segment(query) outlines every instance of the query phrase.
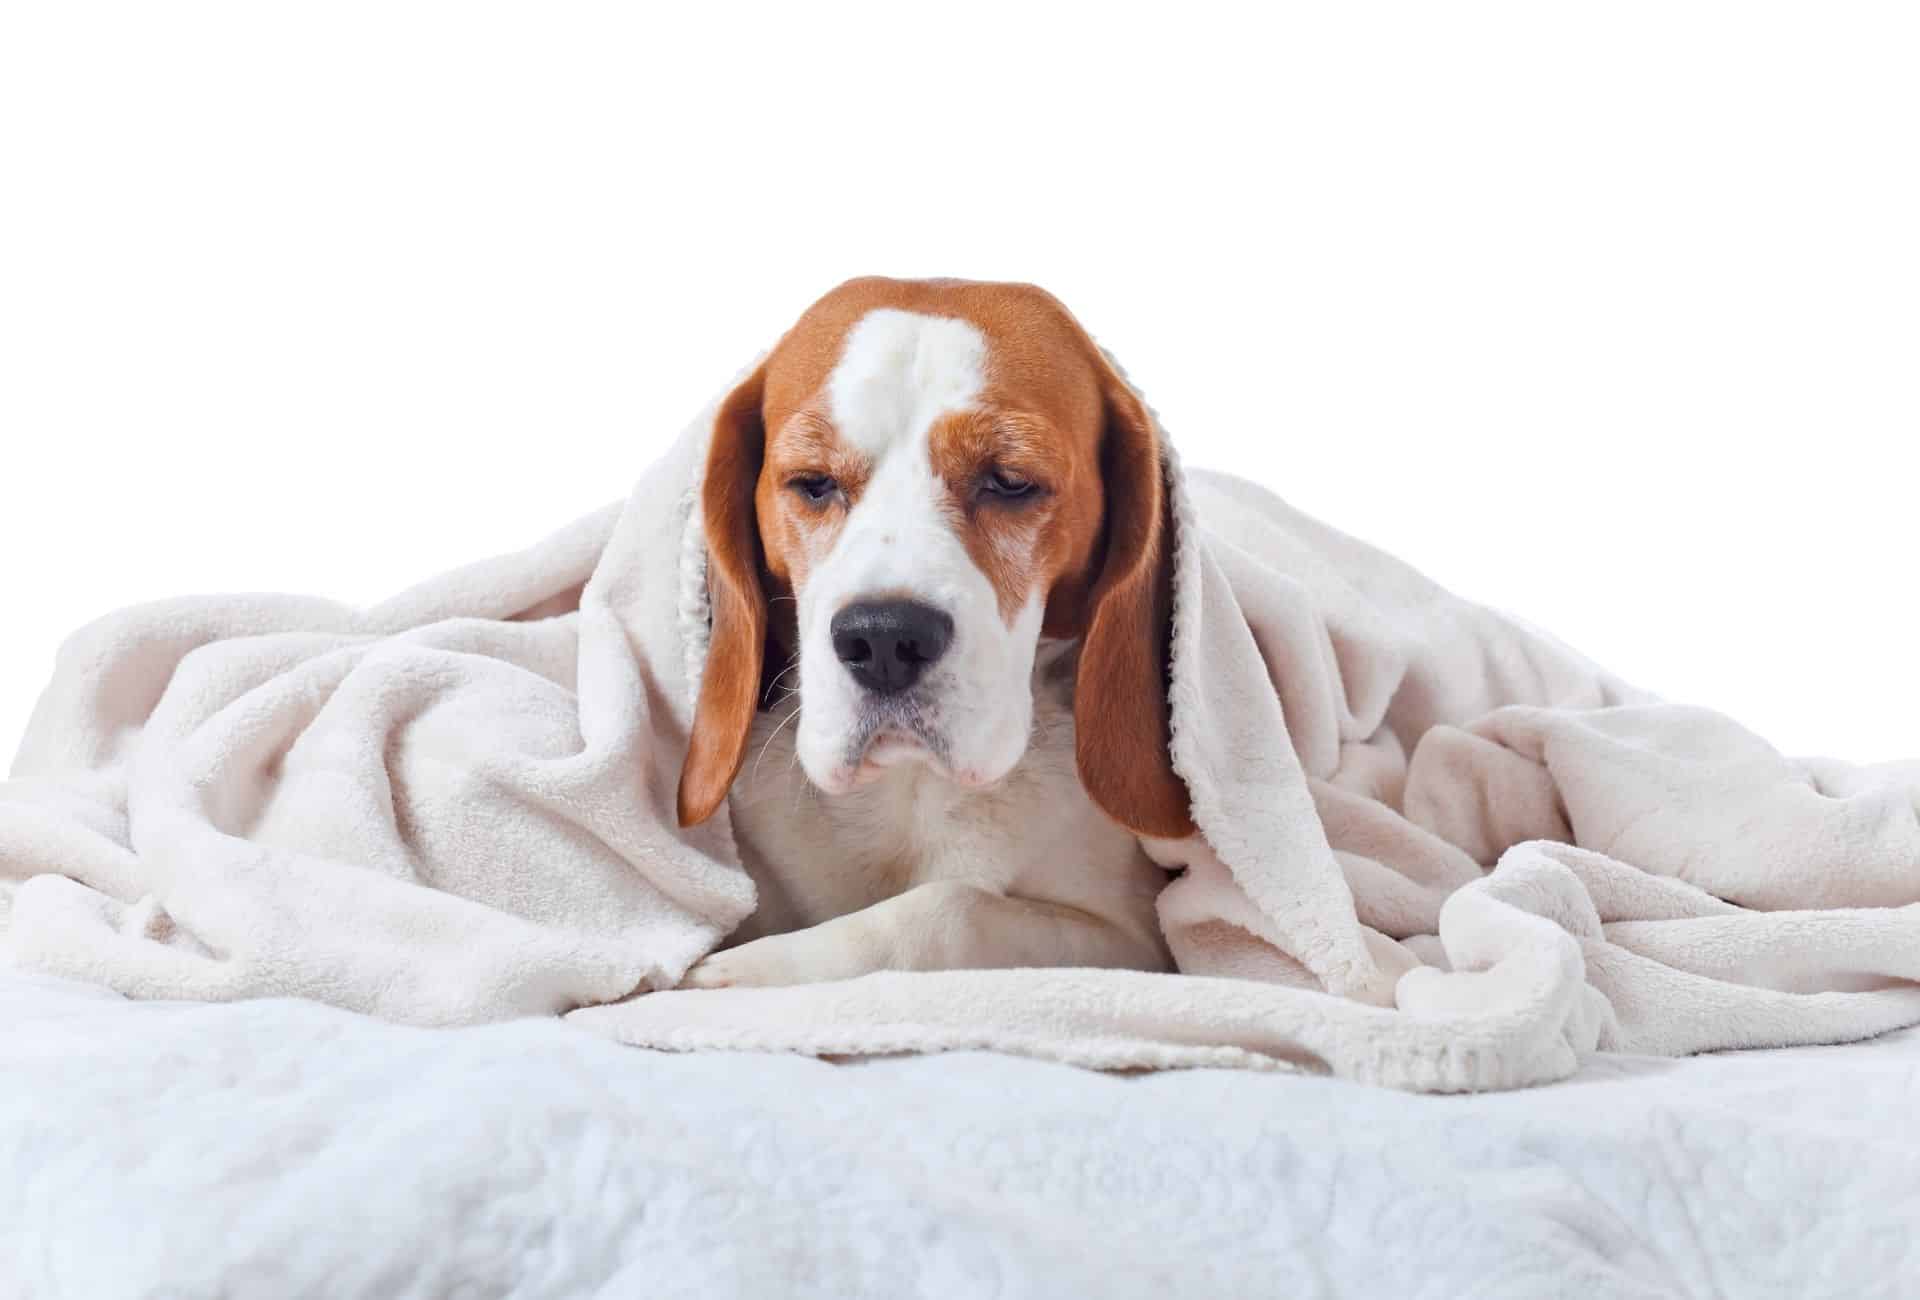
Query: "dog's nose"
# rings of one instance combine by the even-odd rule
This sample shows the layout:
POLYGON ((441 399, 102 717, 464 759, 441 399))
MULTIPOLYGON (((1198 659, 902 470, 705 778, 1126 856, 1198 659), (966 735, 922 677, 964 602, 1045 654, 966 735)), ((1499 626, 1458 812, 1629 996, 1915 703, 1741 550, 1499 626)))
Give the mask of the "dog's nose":
POLYGON ((883 694, 905 690, 920 678, 925 669, 943 655, 952 638, 953 622, 949 614, 912 600, 897 599, 854 603, 840 610, 831 620, 830 633, 835 653, 856 681, 865 688, 883 694))

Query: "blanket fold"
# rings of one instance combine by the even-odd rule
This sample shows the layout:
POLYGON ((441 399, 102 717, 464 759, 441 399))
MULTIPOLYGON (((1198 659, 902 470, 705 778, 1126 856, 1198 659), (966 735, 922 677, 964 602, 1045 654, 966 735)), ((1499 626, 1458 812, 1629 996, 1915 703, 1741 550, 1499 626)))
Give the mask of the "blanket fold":
POLYGON ((1788 759, 1724 716, 1655 700, 1517 620, 1450 595, 1402 563, 1304 516, 1254 484, 1165 464, 1174 517, 1173 760, 1192 793, 1198 836, 1146 846, 1173 873, 1158 909, 1179 976, 1079 969, 898 973, 789 989, 670 991, 755 905, 724 815, 682 831, 673 796, 706 649, 705 547, 693 503, 711 409, 645 474, 632 494, 521 552, 463 567, 366 610, 283 596, 195 598, 137 607, 84 628, 65 645, 0 797, 0 957, 144 998, 308 997, 400 1021, 432 1025, 564 1013, 577 1026, 644 1047, 779 1050, 838 1056, 988 1047, 1108 1068, 1215 1065, 1312 1070, 1423 1091, 1515 1087, 1562 1077, 1593 1050, 1665 1053, 1852 1040, 1920 1021, 1920 766, 1788 759))

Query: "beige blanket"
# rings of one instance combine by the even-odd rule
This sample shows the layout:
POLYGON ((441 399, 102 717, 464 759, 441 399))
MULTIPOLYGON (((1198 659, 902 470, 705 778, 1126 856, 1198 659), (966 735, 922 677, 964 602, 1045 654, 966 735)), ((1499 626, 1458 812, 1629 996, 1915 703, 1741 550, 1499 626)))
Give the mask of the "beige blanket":
POLYGON ((148 998, 306 997, 422 1025, 548 1014, 640 1046, 866 1054, 988 1047, 1108 1068, 1215 1065, 1313 1069, 1410 1089, 1513 1087, 1562 1077, 1590 1050, 1670 1053, 1853 1040, 1920 1021, 1920 763, 1871 767, 1784 757, 1725 717, 1652 700, 1516 620, 1450 596, 1401 563, 1300 515, 1253 484, 1167 466, 1176 506, 1173 744, 1202 835, 1148 847, 1175 875, 1159 906, 1182 975, 1076 970, 888 974, 794 989, 664 992, 754 906, 724 815, 690 832, 675 827, 673 796, 705 641, 704 549, 691 503, 708 423, 703 415, 642 478, 634 494, 523 552, 473 564, 364 611, 282 595, 181 599, 113 614, 69 640, 0 796, 0 958, 148 998))

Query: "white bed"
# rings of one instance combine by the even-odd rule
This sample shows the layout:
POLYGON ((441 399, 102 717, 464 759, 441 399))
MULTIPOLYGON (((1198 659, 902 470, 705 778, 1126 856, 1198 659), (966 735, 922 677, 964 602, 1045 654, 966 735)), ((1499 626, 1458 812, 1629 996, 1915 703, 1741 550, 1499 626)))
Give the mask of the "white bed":
POLYGON ((0 973, 0 1286, 8 1296, 1135 1296, 1899 1296, 1920 1291, 1920 1029, 1853 1046, 1691 1058, 1593 1057, 1573 1081, 1526 1092, 1460 1097, 1410 1096, 1319 1078, 1210 1070, 1116 1077, 984 1052, 837 1065, 799 1057, 641 1052, 548 1020, 441 1031, 402 1028, 309 1003, 143 1004, 42 977, 0 973))

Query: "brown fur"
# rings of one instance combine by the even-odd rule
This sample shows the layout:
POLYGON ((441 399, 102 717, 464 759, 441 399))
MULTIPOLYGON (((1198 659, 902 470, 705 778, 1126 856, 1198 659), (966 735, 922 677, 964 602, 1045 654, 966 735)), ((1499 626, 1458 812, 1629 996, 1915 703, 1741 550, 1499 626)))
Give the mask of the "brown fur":
POLYGON ((760 474, 765 439, 761 415, 765 372, 763 366, 733 391, 717 411, 701 493, 701 507, 708 549, 707 579, 712 610, 710 647, 677 796, 679 824, 688 827, 708 819, 725 798, 742 765, 763 676, 768 603, 762 576, 761 546, 755 520, 753 490, 760 474))

